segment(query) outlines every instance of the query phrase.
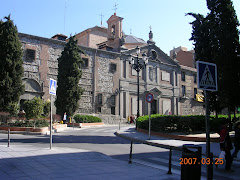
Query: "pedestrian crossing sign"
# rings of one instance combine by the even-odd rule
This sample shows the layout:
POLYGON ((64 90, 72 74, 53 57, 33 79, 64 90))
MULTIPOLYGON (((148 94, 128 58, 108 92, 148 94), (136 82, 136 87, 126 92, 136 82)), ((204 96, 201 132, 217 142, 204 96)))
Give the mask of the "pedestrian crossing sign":
POLYGON ((56 80, 50 78, 49 89, 49 94, 56 95, 56 80))
POLYGON ((197 75, 198 89, 200 89, 210 91, 217 91, 217 69, 216 64, 206 62, 198 61, 197 62, 197 75))

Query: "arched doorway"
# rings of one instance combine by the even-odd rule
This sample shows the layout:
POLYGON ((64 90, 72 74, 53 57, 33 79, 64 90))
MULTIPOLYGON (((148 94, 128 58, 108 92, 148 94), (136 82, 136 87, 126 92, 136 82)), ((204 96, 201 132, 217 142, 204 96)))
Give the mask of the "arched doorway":
POLYGON ((38 97, 42 98, 43 94, 42 89, 40 85, 36 80, 32 79, 23 79, 23 83, 25 86, 25 90, 24 94, 20 96, 20 108, 21 110, 24 109, 24 101, 33 99, 34 97, 38 97))

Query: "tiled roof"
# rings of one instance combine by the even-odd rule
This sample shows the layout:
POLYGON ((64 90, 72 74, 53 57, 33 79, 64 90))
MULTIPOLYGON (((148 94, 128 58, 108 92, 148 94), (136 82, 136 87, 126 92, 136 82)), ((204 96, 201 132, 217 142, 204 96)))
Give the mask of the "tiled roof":
POLYGON ((126 44, 131 43, 129 44, 134 43, 140 43, 147 44, 143 39, 135 37, 136 36, 130 35, 125 35, 125 43, 128 43, 126 44))

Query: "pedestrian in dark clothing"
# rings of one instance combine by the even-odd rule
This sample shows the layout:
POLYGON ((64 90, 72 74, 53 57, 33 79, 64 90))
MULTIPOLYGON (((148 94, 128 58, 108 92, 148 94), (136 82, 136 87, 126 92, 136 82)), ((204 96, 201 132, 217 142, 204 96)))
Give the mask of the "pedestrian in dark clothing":
POLYGON ((236 122, 235 129, 235 135, 234 144, 235 148, 233 154, 232 153, 232 158, 238 157, 237 156, 237 155, 240 149, 240 122, 238 122, 237 124, 236 122))
POLYGON ((231 170, 232 159, 231 152, 231 151, 233 148, 229 133, 227 126, 227 121, 225 121, 221 127, 220 134, 219 132, 220 136, 220 147, 221 151, 225 151, 225 157, 226 163, 225 170, 231 170))

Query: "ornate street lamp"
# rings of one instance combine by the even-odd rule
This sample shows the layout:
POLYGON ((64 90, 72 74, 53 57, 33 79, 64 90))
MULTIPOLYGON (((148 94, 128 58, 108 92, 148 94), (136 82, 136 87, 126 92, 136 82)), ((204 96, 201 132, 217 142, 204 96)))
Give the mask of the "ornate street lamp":
POLYGON ((144 53, 140 56, 142 56, 141 60, 139 57, 140 53, 140 49, 137 45, 136 50, 137 57, 130 56, 129 59, 129 64, 131 64, 131 68, 137 71, 137 119, 140 115, 139 110, 139 72, 144 68, 145 68, 148 62, 146 54, 144 53))

